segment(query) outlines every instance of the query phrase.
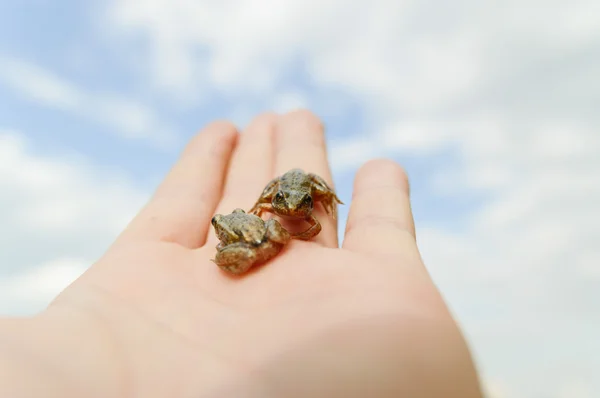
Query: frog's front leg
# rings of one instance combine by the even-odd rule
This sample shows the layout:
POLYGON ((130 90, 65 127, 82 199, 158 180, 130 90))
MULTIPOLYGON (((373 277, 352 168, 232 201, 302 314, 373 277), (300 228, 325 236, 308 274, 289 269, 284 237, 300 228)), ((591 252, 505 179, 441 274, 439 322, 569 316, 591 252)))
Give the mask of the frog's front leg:
POLYGON ((249 211, 248 213, 257 215, 260 217, 263 211, 268 211, 268 207, 270 207, 272 199, 277 189, 279 181, 279 177, 272 180, 267 184, 256 203, 254 205, 249 211))
POLYGON ((283 226, 276 220, 272 218, 267 220, 265 224, 267 228, 266 236, 268 240, 284 245, 288 243, 291 238, 290 234, 285 228, 284 230, 283 226))
POLYGON ((254 214, 260 217, 261 217, 263 212, 269 212, 275 214, 276 214, 273 208, 271 203, 257 203, 249 213, 254 214))
POLYGON ((248 244, 241 242, 226 245, 222 250, 218 251, 213 261, 222 269, 227 272, 234 274, 241 274, 245 272, 253 266, 257 260, 256 250, 248 244))
POLYGON ((309 240, 319 234, 322 228, 321 225, 314 215, 310 215, 306 220, 312 226, 303 232, 296 234, 292 234, 292 238, 296 239, 305 240, 309 240))
POLYGON ((321 202, 327 213, 332 215, 334 221, 337 217, 337 204, 344 204, 337 196, 333 189, 328 185, 324 179, 319 176, 315 174, 309 174, 310 177, 313 183, 312 195, 315 202, 321 202))

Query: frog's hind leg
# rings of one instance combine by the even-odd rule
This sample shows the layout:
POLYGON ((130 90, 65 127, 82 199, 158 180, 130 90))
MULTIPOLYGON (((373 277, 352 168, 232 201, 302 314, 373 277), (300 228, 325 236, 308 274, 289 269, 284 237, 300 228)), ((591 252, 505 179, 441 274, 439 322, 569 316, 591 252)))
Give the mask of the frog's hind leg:
POLYGON ((344 204, 337 196, 334 190, 328 185, 324 179, 317 175, 311 173, 309 175, 313 183, 313 197, 316 203, 318 201, 322 203, 327 213, 332 215, 334 221, 337 217, 337 204, 344 204))
POLYGON ((223 270, 233 274, 242 274, 252 267, 258 260, 256 253, 246 244, 240 242, 231 244, 219 251, 217 253, 213 261, 223 270))
POLYGON ((250 214, 254 214, 260 217, 263 211, 268 211, 271 205, 271 201, 277 189, 279 181, 279 176, 270 181, 266 186, 256 202, 253 206, 248 213, 250 214))
POLYGON ((319 234, 322 228, 321 225, 314 215, 312 215, 305 220, 311 224, 311 225, 308 229, 300 233, 292 234, 292 238, 302 240, 309 240, 319 234))
POLYGON ((287 244, 291 238, 290 234, 276 219, 270 218, 272 219, 267 220, 265 224, 267 228, 267 238, 272 241, 281 244, 287 244))

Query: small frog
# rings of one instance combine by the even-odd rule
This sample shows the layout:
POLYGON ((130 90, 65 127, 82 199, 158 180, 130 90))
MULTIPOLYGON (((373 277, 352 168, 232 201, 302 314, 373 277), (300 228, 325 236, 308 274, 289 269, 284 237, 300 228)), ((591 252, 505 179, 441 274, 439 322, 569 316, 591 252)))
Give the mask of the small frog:
POLYGON ((238 208, 228 215, 217 214, 212 218, 211 222, 220 241, 216 247, 217 253, 213 261, 222 269, 233 274, 242 274, 253 266, 267 261, 276 256, 291 238, 289 233, 285 230, 277 220, 271 219, 266 222, 256 215, 248 214, 243 210, 238 208))
POLYGON ((264 211, 270 212, 280 216, 303 219, 312 225, 305 231, 291 235, 294 239, 309 240, 317 235, 321 230, 321 225, 312 213, 315 202, 322 202, 327 214, 331 214, 335 221, 337 214, 337 204, 344 204, 329 186, 320 176, 310 173, 306 173, 300 169, 293 169, 274 179, 268 183, 258 200, 249 212, 261 216, 264 211))

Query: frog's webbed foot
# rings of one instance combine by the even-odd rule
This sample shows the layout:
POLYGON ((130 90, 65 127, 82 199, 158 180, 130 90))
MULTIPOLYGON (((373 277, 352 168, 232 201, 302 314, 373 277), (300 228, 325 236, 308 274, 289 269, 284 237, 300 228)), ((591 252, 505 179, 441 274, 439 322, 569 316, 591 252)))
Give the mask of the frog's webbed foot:
POLYGON ((302 240, 309 240, 319 234, 322 228, 321 225, 314 215, 310 215, 306 220, 311 226, 306 230, 300 233, 290 235, 292 238, 302 240))
POLYGON ((315 174, 309 174, 313 182, 313 194, 315 201, 320 201, 322 204, 326 212, 331 215, 334 220, 337 219, 337 204, 344 204, 338 197, 333 189, 328 185, 324 179, 319 176, 315 174))
POLYGON ((246 244, 240 242, 231 244, 219 251, 217 253, 213 261, 222 269, 233 274, 242 274, 252 267, 258 259, 255 251, 246 244))
POLYGON ((272 219, 267 220, 265 224, 267 228, 267 232, 266 236, 268 240, 281 244, 287 244, 291 238, 290 234, 276 219, 270 218, 272 219))

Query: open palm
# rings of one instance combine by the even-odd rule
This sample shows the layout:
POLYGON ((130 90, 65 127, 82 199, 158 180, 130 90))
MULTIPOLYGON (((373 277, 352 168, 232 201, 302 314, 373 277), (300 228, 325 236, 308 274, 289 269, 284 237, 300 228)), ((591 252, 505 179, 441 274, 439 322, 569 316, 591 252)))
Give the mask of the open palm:
POLYGON ((146 207, 136 217, 105 255, 53 302, 46 312, 86 318, 97 344, 104 348, 99 356, 117 364, 108 368, 103 390, 116 396, 177 397, 480 397, 474 366, 461 334, 422 264, 417 248, 405 174, 394 162, 382 160, 369 162, 357 173, 344 242, 338 247, 337 223, 317 205, 316 214, 324 229, 312 242, 293 240, 276 258, 240 277, 229 276, 211 262, 217 241, 209 221, 215 213, 228 214, 237 207, 249 210, 268 181, 294 167, 316 173, 331 183, 322 127, 316 117, 303 110, 282 116, 262 114, 241 135, 227 122, 213 122, 194 138, 146 207))

